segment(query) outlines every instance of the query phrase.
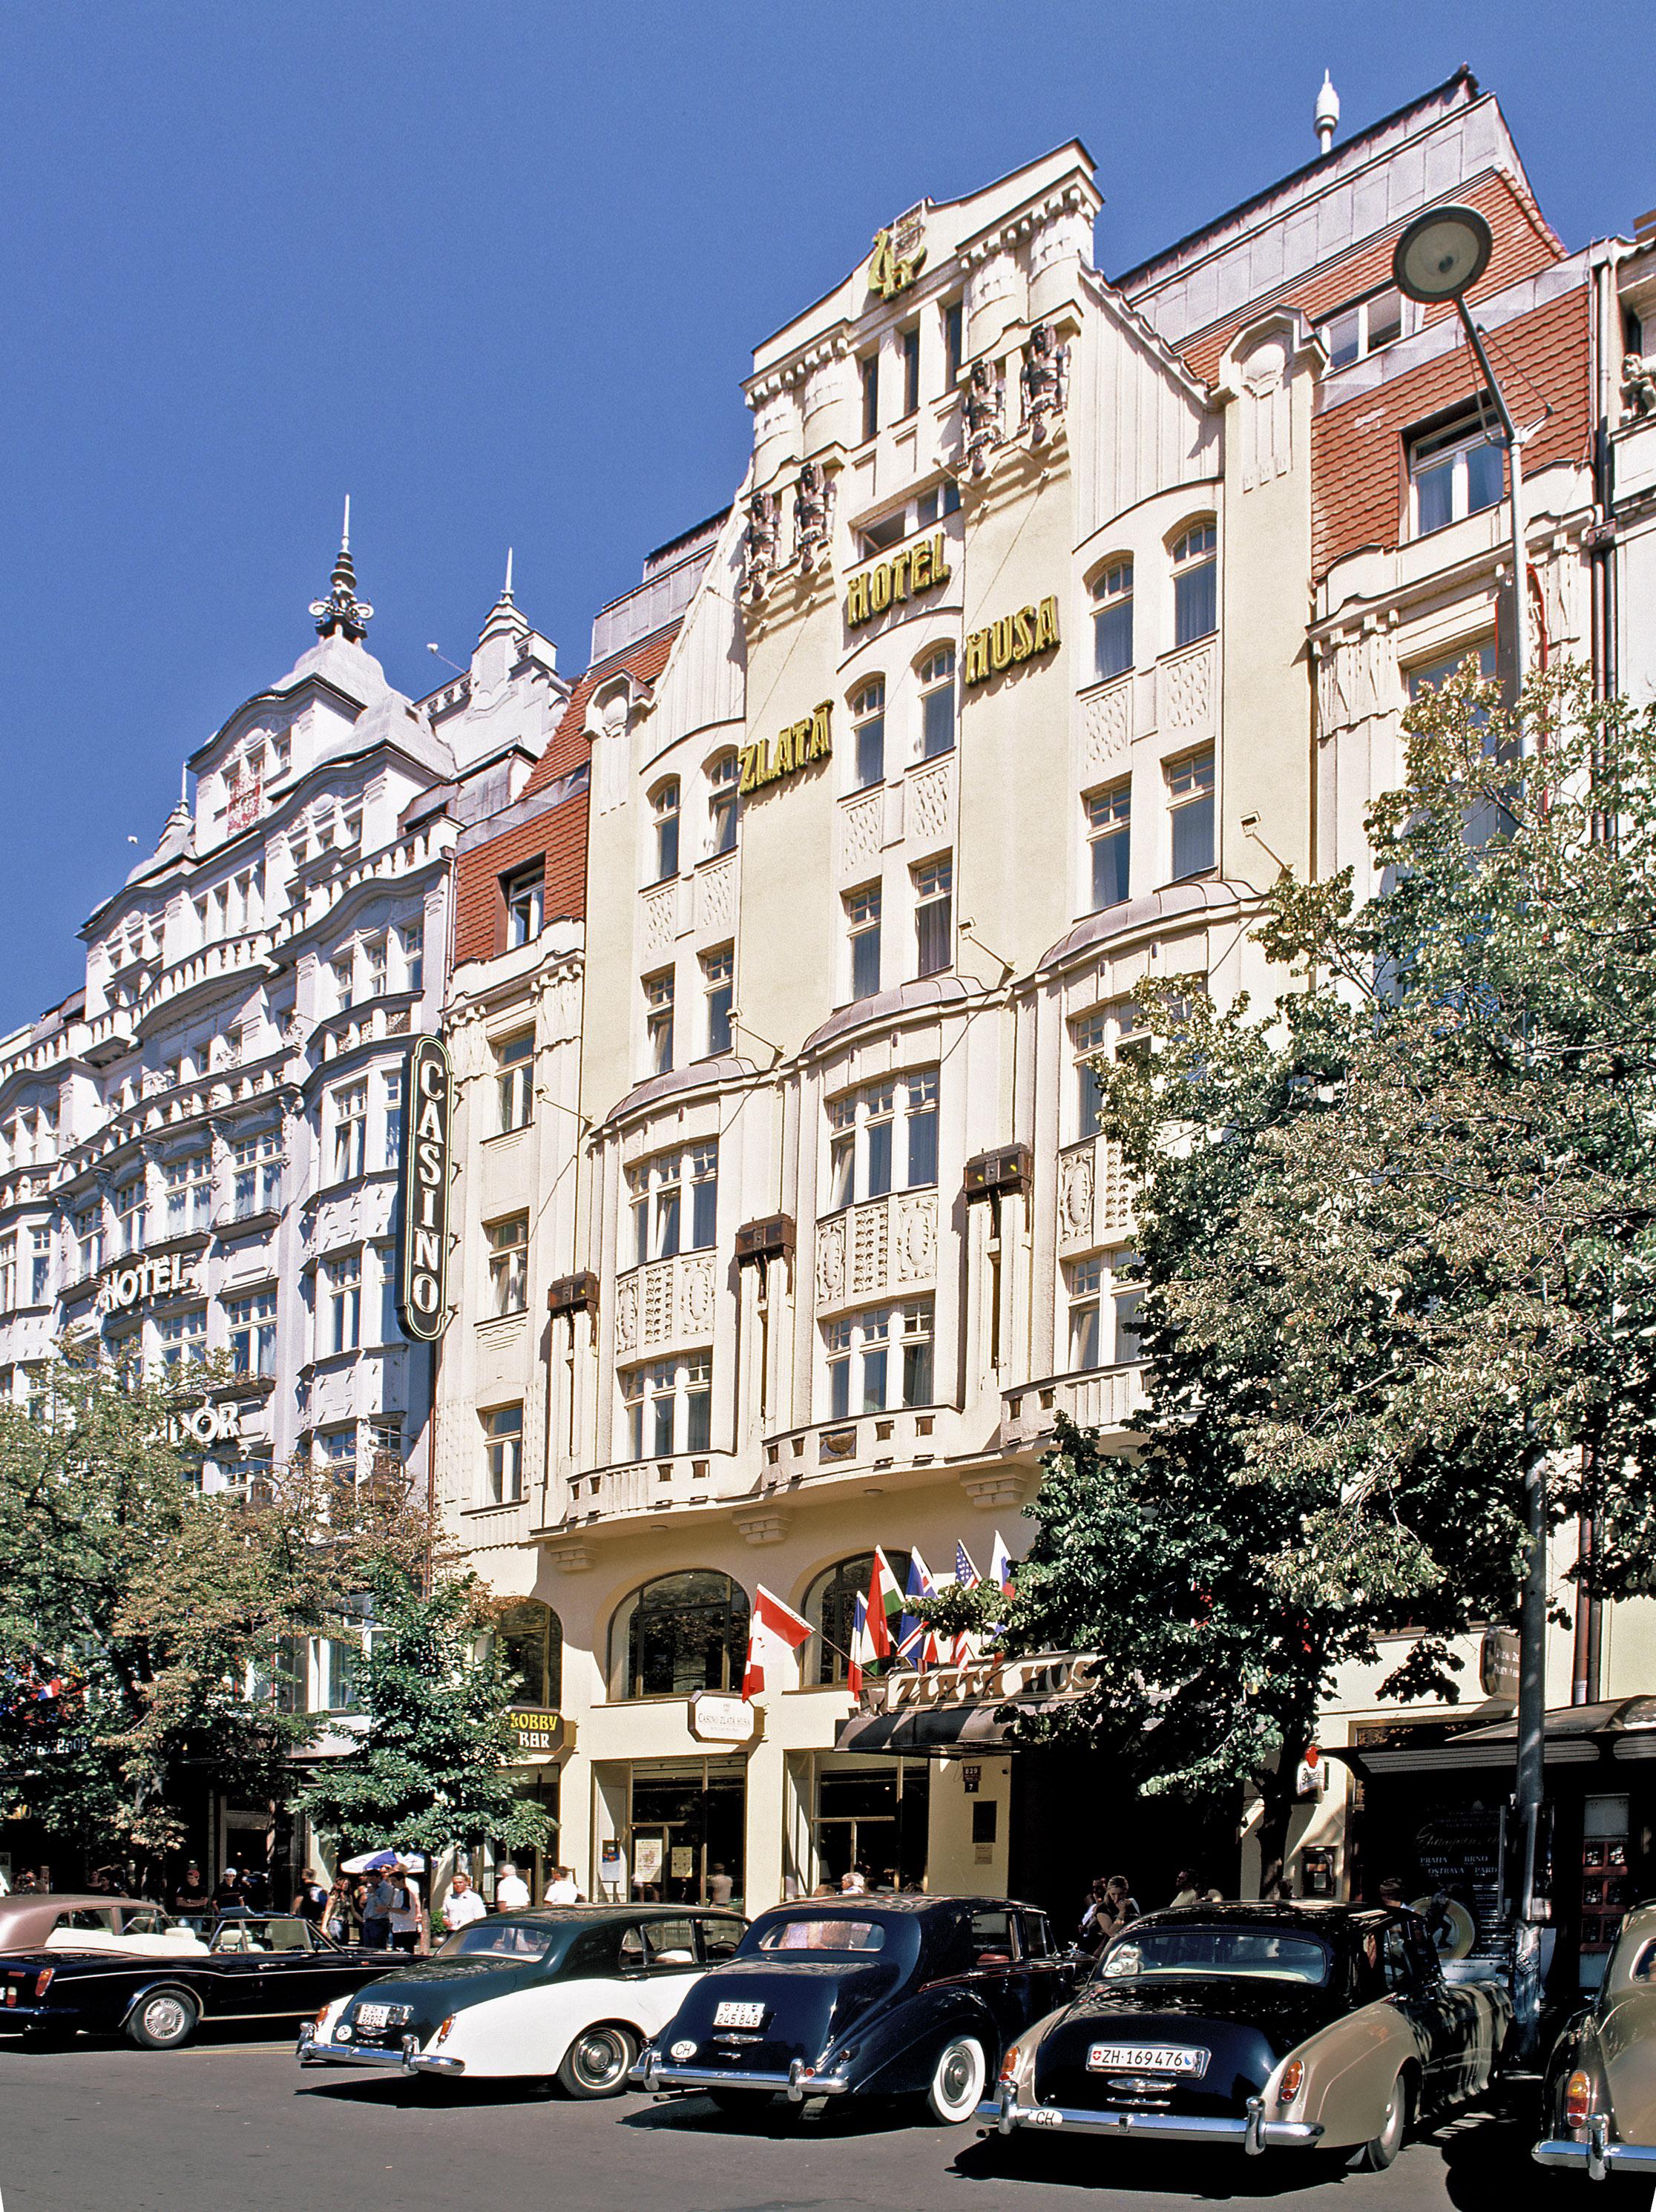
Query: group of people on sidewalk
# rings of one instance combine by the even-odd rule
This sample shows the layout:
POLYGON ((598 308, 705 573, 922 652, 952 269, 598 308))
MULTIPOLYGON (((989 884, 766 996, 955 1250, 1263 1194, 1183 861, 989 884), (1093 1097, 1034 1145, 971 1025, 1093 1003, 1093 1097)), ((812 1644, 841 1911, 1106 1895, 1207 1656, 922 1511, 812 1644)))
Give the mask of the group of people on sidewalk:
MULTIPOLYGON (((1142 1915, 1143 1909, 1133 1895, 1128 1877, 1120 1875, 1097 1878, 1091 1883, 1075 1938, 1080 1948, 1094 1955, 1102 1951, 1112 1936, 1142 1915)), ((1198 1870, 1186 1868, 1177 1872, 1175 1893, 1168 1903, 1174 1908, 1220 1900, 1220 1891, 1204 1884, 1198 1870)))

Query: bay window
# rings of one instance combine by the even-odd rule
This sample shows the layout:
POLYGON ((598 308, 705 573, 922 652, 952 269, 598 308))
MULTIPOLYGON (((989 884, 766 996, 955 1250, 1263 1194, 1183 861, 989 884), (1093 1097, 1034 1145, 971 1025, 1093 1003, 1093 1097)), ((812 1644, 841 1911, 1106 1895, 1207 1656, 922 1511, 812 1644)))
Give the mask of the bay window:
POLYGON ((674 1256, 681 1250, 711 1249, 715 1242, 717 1190, 717 1146, 715 1142, 661 1154, 629 1170, 629 1203, 632 1216, 632 1266, 674 1256))
POLYGON ((241 1221, 259 1213, 276 1210, 279 1207, 282 1176, 281 1141, 279 1131, 271 1129, 234 1144, 232 1157, 232 1218, 241 1221))
POLYGON ((332 1094, 333 1134, 333 1181, 337 1182, 355 1179, 364 1172, 366 1153, 367 1083, 344 1086, 332 1094))
POLYGON ((326 1263, 323 1270, 326 1298, 326 1339, 328 1357, 357 1350, 360 1340, 362 1265, 360 1254, 351 1254, 326 1263))
POLYGON ((886 1194, 894 1188, 923 1188, 935 1183, 937 1172, 938 1068, 931 1066, 867 1085, 829 1102, 829 1212, 886 1194))
POLYGON ((234 1371, 239 1376, 264 1377, 275 1376, 276 1367, 277 1294, 272 1291, 226 1302, 225 1310, 228 1327, 228 1339, 234 1371))
POLYGON ((885 777, 885 686, 883 678, 875 678, 864 684, 851 699, 854 735, 855 788, 864 789, 882 782, 885 777))
POLYGON ((933 1301, 926 1297, 899 1305, 868 1308, 822 1324, 828 1389, 827 1419, 836 1419, 930 1404, 934 1395, 933 1301))
POLYGON ((207 1229, 210 1214, 210 1157, 205 1150, 165 1163, 163 1174, 166 1193, 166 1235, 170 1237, 207 1229))
POLYGON ((700 1352, 646 1364, 622 1371, 621 1382, 628 1457, 633 1461, 708 1451, 710 1441, 711 1353, 700 1352))

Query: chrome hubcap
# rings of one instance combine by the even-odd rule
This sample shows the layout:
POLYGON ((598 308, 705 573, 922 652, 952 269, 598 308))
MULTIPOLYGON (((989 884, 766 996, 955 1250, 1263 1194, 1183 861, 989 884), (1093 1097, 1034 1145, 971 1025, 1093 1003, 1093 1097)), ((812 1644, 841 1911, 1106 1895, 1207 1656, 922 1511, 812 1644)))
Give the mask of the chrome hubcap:
POLYGON ((182 2005, 176 1998, 163 1996, 152 2001, 145 2008, 143 2018, 146 2031, 159 2039, 168 2039, 182 2033, 187 2023, 187 2016, 182 2005))
POLYGON ((589 2081, 600 2085, 614 2078, 621 2068, 623 2056, 617 2039, 600 2034, 583 2039, 577 2062, 581 2070, 589 2081))

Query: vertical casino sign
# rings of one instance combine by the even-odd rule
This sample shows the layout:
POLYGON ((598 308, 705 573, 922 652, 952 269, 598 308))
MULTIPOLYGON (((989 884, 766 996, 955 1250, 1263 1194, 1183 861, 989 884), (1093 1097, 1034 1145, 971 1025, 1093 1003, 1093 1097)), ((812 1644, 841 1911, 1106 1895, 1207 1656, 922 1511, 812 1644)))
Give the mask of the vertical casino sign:
POLYGON ((409 1057, 406 1109, 401 1178, 402 1230, 399 1306, 401 1326, 410 1339, 435 1343, 445 1326, 447 1308, 446 1281, 454 1083, 446 1049, 440 1039, 427 1036, 414 1043, 409 1057))

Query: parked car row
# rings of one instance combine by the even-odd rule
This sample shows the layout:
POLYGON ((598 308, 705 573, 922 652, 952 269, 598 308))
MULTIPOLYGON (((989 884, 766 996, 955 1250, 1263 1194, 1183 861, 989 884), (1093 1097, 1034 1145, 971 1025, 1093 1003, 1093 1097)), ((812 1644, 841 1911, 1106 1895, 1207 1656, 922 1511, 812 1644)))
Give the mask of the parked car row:
MULTIPOLYGON (((642 1905, 546 1907, 491 1916, 459 1930, 429 1960, 338 1944, 299 1917, 236 1914, 192 1929, 143 1899, 62 1896, 0 1901, 0 2021, 33 2042, 120 2032, 145 2049, 176 2048, 204 2021, 309 2014, 295 2052, 303 2067, 368 2068, 444 2081, 540 2077, 579 2100, 615 2096, 630 2086, 661 2095, 705 2095, 730 2114, 753 2113, 774 2099, 901 2098, 946 2124, 977 2120, 1002 2137, 1030 2130, 1264 2151, 1336 2150, 1369 2170, 1390 2165, 1415 2121, 1476 2098, 1491 2087, 1509 2037, 1512 2002, 1500 1981, 1443 1962, 1412 1910, 1324 1904, 1192 1904, 1132 1922, 1093 1960, 1056 1945, 1044 1912, 1007 1899, 876 1895, 792 1902, 746 1920, 731 1909, 642 1905)), ((1546 2069, 1538 2162, 1591 2175, 1656 2171, 1656 1903, 1628 1914, 1598 1998, 1566 2024, 1546 2069)))

